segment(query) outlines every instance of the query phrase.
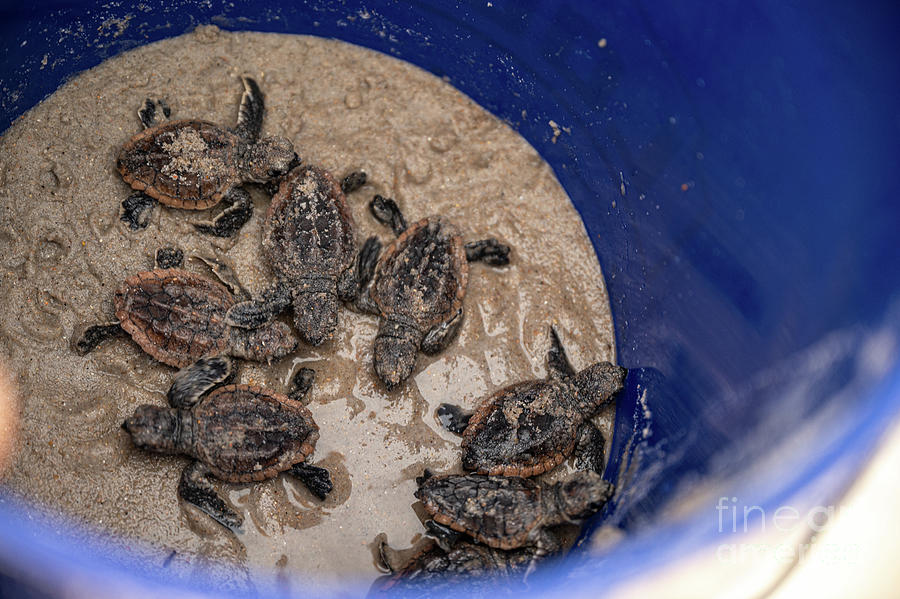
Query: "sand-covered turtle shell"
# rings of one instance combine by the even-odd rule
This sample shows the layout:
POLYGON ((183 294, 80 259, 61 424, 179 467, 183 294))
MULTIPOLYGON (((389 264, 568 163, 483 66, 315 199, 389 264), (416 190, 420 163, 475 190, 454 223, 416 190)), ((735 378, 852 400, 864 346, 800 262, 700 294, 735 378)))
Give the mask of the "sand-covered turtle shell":
POLYGON ((482 545, 460 541, 447 553, 434 543, 428 544, 390 575, 377 579, 370 592, 369 596, 391 593, 403 593, 403 597, 428 597, 448 591, 450 586, 464 581, 468 583, 467 590, 471 590, 471 585, 480 581, 471 579, 478 576, 484 584, 496 584, 504 580, 511 580, 518 574, 520 578, 534 558, 534 550, 528 549, 505 551, 482 545))
POLYGON ((415 496, 422 501, 424 507, 436 522, 468 534, 480 542, 499 549, 513 549, 528 544, 530 532, 542 525, 544 513, 542 498, 542 486, 532 479, 471 474, 459 475, 433 476, 422 482, 415 496))
POLYGON ((529 477, 550 470, 562 462, 574 450, 578 425, 592 414, 580 412, 577 405, 570 400, 572 388, 555 381, 529 381, 512 385, 498 391, 484 401, 471 417, 462 437, 463 468, 486 474, 529 477))
POLYGON ((411 225, 388 247, 377 265, 372 285, 371 298, 385 318, 396 315, 414 323, 424 332, 456 315, 461 309, 467 286, 468 276, 468 264, 462 239, 458 230, 455 226, 438 216, 431 216, 411 225))
POLYGON ((244 482, 259 481, 272 477, 296 464, 304 461, 313 452, 319 437, 319 430, 309 410, 300 403, 285 396, 256 386, 230 384, 216 389, 192 408, 192 455, 205 463, 217 478, 230 482, 244 482))
POLYGON ((225 313, 234 303, 233 296, 224 286, 201 276, 179 269, 158 269, 138 273, 127 278, 116 292, 114 298, 115 313, 123 329, 151 356, 163 363, 180 368, 186 367, 202 357, 223 353, 228 346, 228 326, 225 321, 225 313))
POLYGON ((120 150, 116 166, 126 183, 167 205, 180 208, 198 210, 213 206, 219 202, 225 192, 241 182, 237 166, 240 158, 235 155, 242 143, 238 136, 230 131, 207 121, 189 119, 172 121, 148 128, 132 137, 120 150))
POLYGON ((328 172, 320 168, 308 166, 295 169, 284 178, 268 209, 264 227, 263 247, 272 269, 281 278, 294 282, 309 277, 337 277, 355 261, 356 247, 353 219, 340 185, 328 172))

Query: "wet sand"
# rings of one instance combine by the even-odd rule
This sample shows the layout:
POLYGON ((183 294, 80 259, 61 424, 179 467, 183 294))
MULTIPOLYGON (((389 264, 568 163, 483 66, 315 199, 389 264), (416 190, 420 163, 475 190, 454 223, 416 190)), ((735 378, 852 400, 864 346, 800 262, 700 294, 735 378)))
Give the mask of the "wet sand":
MULTIPOLYGON (((443 81, 407 63, 352 45, 313 37, 224 32, 206 26, 188 35, 145 46, 112 59, 76 77, 14 124, 0 140, 0 358, 14 374, 23 399, 19 449, 3 482, 17 494, 95 529, 143 541, 132 548, 151 564, 167 564, 175 577, 210 568, 224 586, 257 588, 273 575, 285 586, 377 577, 370 544, 383 531, 393 546, 405 547, 424 531, 413 509, 415 478, 427 466, 438 472, 459 469, 458 438, 440 428, 433 411, 444 400, 472 407, 478 399, 510 383, 544 375, 548 324, 556 323, 576 369, 614 356, 612 324, 600 268, 580 219, 549 167, 521 137, 443 81), (263 134, 290 138, 306 164, 319 164, 341 177, 358 168, 368 172, 369 184, 348 197, 360 241, 375 233, 387 244, 393 235, 370 217, 366 204, 376 192, 396 199, 410 223, 437 212, 457 223, 468 241, 494 235, 514 248, 508 268, 471 265, 464 325, 456 342, 439 356, 420 355, 413 376, 396 391, 388 394, 375 377, 370 360, 377 319, 342 308, 335 338, 319 348, 304 347, 270 366, 241 362, 238 381, 283 390, 293 370, 302 364, 318 371, 309 407, 322 431, 312 462, 330 468, 336 488, 323 503, 287 474, 256 485, 217 485, 245 517, 244 532, 237 536, 177 499, 176 486, 187 458, 153 455, 135 450, 119 424, 141 403, 163 404, 175 370, 155 362, 128 338, 112 339, 84 358, 71 351, 71 339, 85 324, 112 320, 112 293, 127 275, 152 268, 156 248, 176 244, 188 255, 215 254, 228 260, 247 289, 257 293, 273 279, 260 253, 261 224, 269 199, 260 189, 250 186, 256 214, 234 240, 199 235, 191 224, 218 213, 222 206, 199 212, 157 207, 147 229, 133 233, 119 219, 119 204, 131 192, 113 167, 118 148, 141 127, 135 112, 146 97, 165 97, 175 118, 198 118, 233 126, 241 93, 240 74, 255 77, 267 98, 263 134)), ((187 269, 208 275, 204 264, 188 260, 187 269)), ((597 420, 609 430, 610 408, 597 420)))

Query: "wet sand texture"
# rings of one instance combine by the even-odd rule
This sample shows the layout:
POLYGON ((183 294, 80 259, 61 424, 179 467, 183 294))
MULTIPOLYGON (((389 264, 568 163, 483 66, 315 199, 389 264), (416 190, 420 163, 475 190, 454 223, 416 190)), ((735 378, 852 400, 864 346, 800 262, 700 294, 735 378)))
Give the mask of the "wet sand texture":
MULTIPOLYGON (((207 26, 189 34, 132 50, 72 79, 8 130, 0 143, 0 351, 23 396, 20 448, 3 481, 17 494, 96 529, 144 541, 129 544, 151 564, 161 564, 175 551, 168 568, 176 577, 207 568, 227 587, 256 587, 273 576, 289 586, 377 576, 369 544, 382 531, 394 546, 403 547, 424 531, 412 508, 415 479, 426 465, 439 472, 459 469, 458 438, 440 429, 432 412, 444 400, 472 407, 479 398, 510 383, 544 375, 549 323, 556 323, 576 369, 614 356, 612 325, 600 268, 579 217, 546 163, 521 137, 443 81, 407 63, 346 43, 301 36, 225 32, 207 26), (322 503, 287 474, 259 484, 217 486, 245 516, 244 533, 236 536, 176 498, 176 486, 187 459, 135 451, 120 424, 140 403, 162 404, 175 370, 154 361, 127 338, 112 339, 84 358, 70 350, 71 336, 85 324, 112 320, 112 293, 126 276, 151 268, 156 248, 176 244, 190 254, 215 253, 231 262, 243 284, 256 294, 273 279, 260 252, 261 224, 269 199, 260 189, 250 187, 256 213, 235 239, 221 240, 199 234, 191 225, 221 210, 187 211, 157 206, 148 229, 133 233, 119 219, 119 204, 131 191, 114 169, 118 148, 141 127, 135 112, 147 96, 166 98, 175 118, 200 118, 233 127, 241 91, 240 74, 256 78, 267 98, 263 134, 289 137, 306 163, 321 165, 340 177, 362 168, 370 182, 348 198, 361 241, 373 233, 389 244, 393 234, 370 217, 366 204, 376 192, 396 199, 410 222, 438 212, 458 224, 467 241, 493 235, 512 246, 512 265, 499 269, 472 263, 464 323, 457 341, 439 356, 419 356, 412 378, 390 395, 376 380, 370 359, 377 320, 342 308, 335 338, 317 349, 306 346, 270 366, 241 362, 238 381, 283 390, 292 370, 302 364, 318 371, 309 407, 322 431, 312 462, 331 468, 336 490, 322 503)), ((204 265, 188 260, 185 268, 206 275, 204 265)), ((599 418, 608 428, 611 409, 599 418)))

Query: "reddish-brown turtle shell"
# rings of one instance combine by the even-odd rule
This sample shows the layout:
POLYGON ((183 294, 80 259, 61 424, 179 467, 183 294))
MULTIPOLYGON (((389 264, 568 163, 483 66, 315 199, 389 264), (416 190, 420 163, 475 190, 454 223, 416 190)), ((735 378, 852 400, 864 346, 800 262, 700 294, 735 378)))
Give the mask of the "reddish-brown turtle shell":
POLYGON ((562 462, 574 449, 579 424, 592 415, 580 412, 569 398, 573 391, 560 382, 540 380, 514 384, 498 391, 484 401, 473 414, 462 436, 463 468, 484 474, 529 477, 548 471, 562 462))
POLYGON ((207 121, 188 119, 172 121, 148 128, 132 137, 120 150, 117 160, 117 168, 126 183, 166 205, 191 210, 200 210, 216 205, 224 193, 241 182, 237 168, 236 150, 240 142, 238 136, 228 130, 207 121))
POLYGON ((373 280, 371 298, 385 319, 392 314, 400 315, 405 320, 416 323, 423 333, 453 317, 461 310, 466 291, 468 278, 468 263, 462 239, 457 227, 438 216, 430 216, 408 227, 385 251, 377 265, 373 280))
POLYGON ((278 393, 256 386, 230 384, 216 389, 191 409, 193 429, 192 446, 194 457, 206 464, 217 478, 234 483, 260 481, 272 477, 298 463, 304 462, 313 452, 319 437, 319 430, 309 410, 300 403, 278 393))
POLYGON ((268 209, 264 227, 263 248, 273 271, 281 278, 293 282, 314 276, 337 277, 354 263, 356 256, 356 247, 353 218, 339 183, 325 169, 309 166, 292 170, 282 181, 268 209))
POLYGON ((224 286, 198 275, 179 269, 159 269, 137 273, 127 278, 114 295, 115 313, 123 329, 150 355, 161 362, 175 367, 184 368, 202 357, 222 354, 228 346, 228 330, 224 315, 234 302, 232 295, 224 286))
POLYGON ((470 474, 462 475, 434 476, 422 482, 415 496, 421 500, 426 511, 439 523, 468 534, 480 542, 499 549, 514 549, 528 544, 531 531, 543 525, 544 509, 541 484, 531 479, 470 474))

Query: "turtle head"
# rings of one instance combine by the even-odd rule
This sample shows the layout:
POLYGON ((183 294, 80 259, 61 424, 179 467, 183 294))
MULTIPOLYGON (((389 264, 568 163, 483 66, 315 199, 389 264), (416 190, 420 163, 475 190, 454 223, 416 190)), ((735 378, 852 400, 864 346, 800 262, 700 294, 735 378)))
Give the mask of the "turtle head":
POLYGON ((233 356, 259 362, 269 362, 283 357, 291 353, 297 348, 298 340, 288 325, 280 321, 275 321, 253 329, 244 329, 237 327, 231 327, 231 344, 230 351, 233 356))
POLYGON ((578 471, 554 485, 554 497, 560 520, 571 522, 578 521, 588 517, 601 509, 613 494, 614 486, 603 480, 600 475, 592 471, 578 471))
POLYGON ((388 320, 382 325, 375 339, 373 360, 376 373, 388 389, 392 389, 401 383, 409 377, 414 367, 422 338, 421 334, 407 326, 388 320))
POLYGON ((140 406, 135 410, 134 414, 126 419, 122 426, 130 435, 135 446, 143 450, 164 453, 177 453, 179 421, 177 411, 170 408, 144 404, 140 406))
POLYGON ((294 325, 301 338, 311 345, 318 346, 331 337, 337 325, 338 299, 334 292, 304 292, 296 295, 293 302, 294 310, 294 325))
POLYGON ((278 136, 274 136, 261 139, 250 147, 246 175, 251 182, 264 183, 277 178, 285 174, 300 162, 291 142, 285 138, 278 136))
POLYGON ((607 401, 624 386, 625 377, 627 373, 626 369, 608 362, 598 362, 580 371, 572 379, 579 392, 579 401, 585 403, 584 407, 587 413, 592 413, 607 401))

